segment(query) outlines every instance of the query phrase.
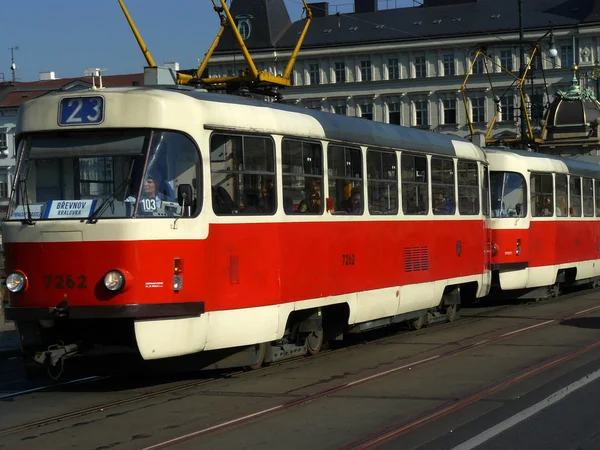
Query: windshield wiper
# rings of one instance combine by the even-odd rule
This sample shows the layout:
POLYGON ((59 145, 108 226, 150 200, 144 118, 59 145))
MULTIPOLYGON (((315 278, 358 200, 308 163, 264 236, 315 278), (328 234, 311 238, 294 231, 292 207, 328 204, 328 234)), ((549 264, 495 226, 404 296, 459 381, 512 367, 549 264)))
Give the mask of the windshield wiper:
POLYGON ((22 177, 19 181, 21 197, 22 197, 25 203, 27 212, 27 217, 21 221, 22 224, 33 225, 36 223, 33 221, 30 208, 30 202, 28 196, 28 192, 26 183, 27 179, 22 177))

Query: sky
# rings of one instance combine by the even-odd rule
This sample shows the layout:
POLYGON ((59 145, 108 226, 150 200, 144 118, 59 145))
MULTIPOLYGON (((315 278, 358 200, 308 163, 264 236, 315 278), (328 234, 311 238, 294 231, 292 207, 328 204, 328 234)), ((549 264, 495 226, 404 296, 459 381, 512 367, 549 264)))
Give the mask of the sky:
MULTIPOLYGON (((104 75, 132 73, 141 73, 146 62, 121 9, 117 0, 45 0, 11 1, 3 0, 2 5, 2 25, 0 29, 0 81, 11 79, 11 47, 20 47, 13 52, 17 68, 17 81, 38 81, 40 72, 52 71, 61 78, 82 76, 86 68, 105 68, 104 75)), ((158 65, 168 62, 179 62, 182 70, 196 67, 208 49, 219 28, 219 21, 210 0, 123 0, 153 58, 158 65)), ((285 0, 292 21, 301 19, 302 0, 285 0)), ((335 11, 334 5, 338 5, 341 12, 350 12, 352 0, 330 0, 330 12, 335 11)), ((379 0, 384 5, 411 6, 412 0, 379 0)))

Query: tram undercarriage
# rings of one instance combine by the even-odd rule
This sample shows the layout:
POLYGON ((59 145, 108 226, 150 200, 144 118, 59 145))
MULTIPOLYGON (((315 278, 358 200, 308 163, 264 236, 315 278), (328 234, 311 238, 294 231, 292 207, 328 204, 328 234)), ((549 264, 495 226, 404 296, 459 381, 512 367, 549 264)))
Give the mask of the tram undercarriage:
POLYGON ((456 289, 444 295, 438 307, 393 316, 348 326, 349 308, 345 303, 295 312, 290 315, 283 338, 275 341, 225 349, 206 351, 180 356, 148 361, 143 360, 137 346, 133 319, 81 319, 77 320, 62 318, 45 320, 17 321, 16 325, 20 336, 27 377, 48 376, 55 379, 85 370, 86 374, 101 375, 141 371, 164 372, 190 370, 217 370, 241 367, 250 370, 296 357, 315 355, 328 347, 330 343, 337 342, 377 329, 402 324, 415 331, 430 324, 456 320, 460 306, 460 291, 456 289))

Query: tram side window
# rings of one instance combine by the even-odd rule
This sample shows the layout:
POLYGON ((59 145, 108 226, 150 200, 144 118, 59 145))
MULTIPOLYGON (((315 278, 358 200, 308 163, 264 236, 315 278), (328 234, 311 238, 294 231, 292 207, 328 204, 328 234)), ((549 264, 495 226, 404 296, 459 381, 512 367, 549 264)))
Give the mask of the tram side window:
POLYGON ((481 165, 481 177, 482 183, 481 181, 482 186, 481 190, 482 196, 482 213, 485 217, 490 215, 490 204, 489 175, 489 171, 487 166, 481 165))
POLYGON ((431 162, 432 205, 434 214, 441 215, 455 214, 455 203, 454 170, 454 161, 451 159, 444 159, 432 156, 431 162))
POLYGON ((596 217, 600 217, 600 180, 594 180, 595 188, 595 203, 596 217))
POLYGON ((594 201, 593 184, 593 180, 589 178, 582 178, 583 188, 583 213, 584 217, 594 217, 594 201))
POLYGON ((221 134, 213 134, 210 145, 211 157, 211 175, 213 210, 218 215, 242 214, 247 215, 262 215, 273 214, 276 209, 275 164, 274 147, 273 140, 269 137, 246 136, 221 134))
POLYGON ((355 215, 362 215, 364 210, 363 191, 362 158, 362 151, 358 149, 335 145, 329 145, 328 154, 329 196, 333 196, 334 200, 334 213, 345 213, 355 215))
MULTIPOLYGON (((478 169, 477 162, 458 161, 457 165, 458 175, 458 185, 459 213, 462 215, 479 215, 479 192, 478 169)), ((484 203, 487 202, 486 197, 484 197, 484 203)), ((487 193, 487 188, 484 194, 485 196, 487 193)))
POLYGON ((372 150, 370 148, 367 152, 367 178, 369 202, 369 212, 372 214, 379 214, 394 215, 398 213, 398 190, 397 167, 397 158, 396 153, 392 152, 372 150))
POLYGON ((322 151, 321 144, 287 139, 283 139, 282 144, 282 166, 283 188, 283 207, 286 214, 302 213, 307 214, 322 214, 323 210, 322 197, 323 174, 322 169, 322 151))
POLYGON ((556 174, 555 177, 556 204, 556 210, 557 216, 566 217, 568 208, 568 188, 567 175, 562 175, 556 174))
POLYGON ((580 177, 570 176, 569 186, 570 188, 569 193, 570 193, 569 197, 570 203, 569 215, 572 217, 581 217, 581 181, 580 177))
POLYGON ((428 169, 427 158, 423 156, 416 156, 404 153, 401 156, 401 172, 402 194, 402 203, 403 213, 407 215, 427 215, 429 210, 428 199, 428 169))
POLYGON ((553 192, 553 183, 552 174, 546 173, 532 173, 530 177, 531 194, 532 214, 533 217, 551 217, 554 215, 553 192))
POLYGON ((504 218, 527 217, 527 210, 526 193, 527 191, 525 179, 521 174, 513 172, 491 171, 490 173, 492 218, 504 218))

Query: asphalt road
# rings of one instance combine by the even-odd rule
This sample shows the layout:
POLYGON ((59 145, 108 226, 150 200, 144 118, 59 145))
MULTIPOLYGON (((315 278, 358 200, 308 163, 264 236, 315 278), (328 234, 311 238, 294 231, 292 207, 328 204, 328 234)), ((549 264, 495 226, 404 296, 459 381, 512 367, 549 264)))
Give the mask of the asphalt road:
MULTIPOLYGON (((576 391, 507 428, 505 422, 600 368, 600 292, 587 295, 507 310, 482 320, 468 319, 462 323, 437 326, 417 332, 402 333, 374 342, 225 378, 134 380, 115 382, 108 380, 41 391, 0 401, 0 448, 40 448, 130 449, 149 448, 169 441, 172 448, 235 449, 283 448, 290 449, 356 449, 393 431, 405 429, 382 443, 383 448, 422 449, 453 449, 478 437, 483 448, 578 448, 594 448, 597 412, 593 401, 600 382, 578 383, 576 391), (565 314, 596 308, 570 319, 559 321, 565 314), (43 420, 79 410, 83 412, 58 420, 43 420), (197 384, 180 390, 159 392, 191 382, 197 384), (37 420, 44 421, 34 426, 15 428, 37 420)), ((465 309, 462 316, 473 312, 465 309)))

